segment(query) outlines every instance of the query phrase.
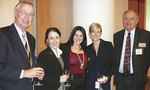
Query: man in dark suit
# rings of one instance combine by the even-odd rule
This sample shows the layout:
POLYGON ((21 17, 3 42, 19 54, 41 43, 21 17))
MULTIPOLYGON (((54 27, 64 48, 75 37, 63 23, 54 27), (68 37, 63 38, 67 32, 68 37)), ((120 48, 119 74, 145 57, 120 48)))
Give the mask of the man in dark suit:
POLYGON ((131 10, 128 10, 124 12, 123 17, 123 23, 124 29, 114 34, 114 41, 115 61, 116 65, 115 72, 115 78, 116 90, 145 90, 145 85, 147 81, 147 75, 148 69, 150 65, 150 32, 147 31, 142 29, 136 28, 136 26, 138 22, 138 15, 135 11, 131 10))
POLYGON ((26 2, 28 1, 24 1, 17 4, 14 12, 15 18, 15 20, 13 24, 9 26, 2 28, 0 28, 0 90, 33 90, 33 78, 38 78, 42 80, 42 79, 44 76, 44 70, 41 68, 36 67, 32 68, 34 66, 35 62, 35 39, 30 33, 26 31, 29 26, 31 25, 34 15, 34 9, 32 3, 26 2), (23 34, 23 38, 22 36, 23 34))

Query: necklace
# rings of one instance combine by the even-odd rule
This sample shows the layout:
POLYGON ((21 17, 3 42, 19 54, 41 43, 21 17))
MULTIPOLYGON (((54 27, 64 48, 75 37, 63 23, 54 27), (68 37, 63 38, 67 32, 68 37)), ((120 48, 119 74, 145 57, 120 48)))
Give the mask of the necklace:
POLYGON ((83 69, 85 59, 84 58, 84 53, 82 54, 83 58, 83 63, 81 60, 80 55, 79 57, 78 53, 76 53, 81 65, 80 64, 80 69, 83 69))

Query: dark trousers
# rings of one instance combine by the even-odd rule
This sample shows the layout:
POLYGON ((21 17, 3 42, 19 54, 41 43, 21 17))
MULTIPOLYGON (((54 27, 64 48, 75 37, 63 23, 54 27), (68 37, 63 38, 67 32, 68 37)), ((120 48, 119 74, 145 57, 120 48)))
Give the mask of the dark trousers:
POLYGON ((86 90, 85 81, 84 80, 80 80, 78 81, 70 81, 71 85, 68 90, 86 90))
POLYGON ((70 74, 70 78, 69 81, 71 85, 68 90, 86 90, 85 79, 84 78, 84 74, 70 74))
POLYGON ((123 74, 119 74, 117 79, 116 86, 116 90, 137 90, 136 87, 134 77, 134 75, 124 76, 123 74))
POLYGON ((124 76, 126 75, 120 74, 119 74, 117 79, 116 86, 116 90, 145 90, 145 87, 136 88, 136 86, 135 82, 136 82, 134 78, 134 75, 124 76))

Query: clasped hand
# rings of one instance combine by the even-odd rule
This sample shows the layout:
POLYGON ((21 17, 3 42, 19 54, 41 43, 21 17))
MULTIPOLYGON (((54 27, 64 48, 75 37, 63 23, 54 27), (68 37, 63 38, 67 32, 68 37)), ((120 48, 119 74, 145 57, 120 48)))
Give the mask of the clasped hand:
POLYGON ((101 77, 98 81, 99 83, 103 84, 107 82, 108 78, 107 76, 105 76, 101 77))

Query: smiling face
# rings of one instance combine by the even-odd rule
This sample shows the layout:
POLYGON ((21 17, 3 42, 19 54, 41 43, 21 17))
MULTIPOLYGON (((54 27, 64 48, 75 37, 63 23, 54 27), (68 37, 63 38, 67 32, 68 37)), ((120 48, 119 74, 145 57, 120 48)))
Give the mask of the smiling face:
POLYGON ((58 33, 53 31, 51 31, 50 33, 49 31, 48 38, 47 40, 46 40, 49 46, 56 50, 58 47, 59 49, 60 41, 60 37, 58 33))
POLYGON ((123 24, 124 28, 128 30, 129 32, 135 28, 138 22, 138 18, 136 13, 133 11, 127 11, 123 16, 123 24))
POLYGON ((101 31, 100 28, 96 28, 96 26, 89 34, 89 35, 93 42, 94 41, 98 41, 99 40, 101 35, 101 31))
POLYGON ((81 31, 77 30, 74 35, 73 38, 74 43, 72 44, 80 45, 82 43, 83 39, 83 35, 81 31))
POLYGON ((34 15, 34 9, 32 5, 26 4, 21 4, 17 11, 15 11, 15 24, 24 32, 32 23, 32 22, 34 15))

